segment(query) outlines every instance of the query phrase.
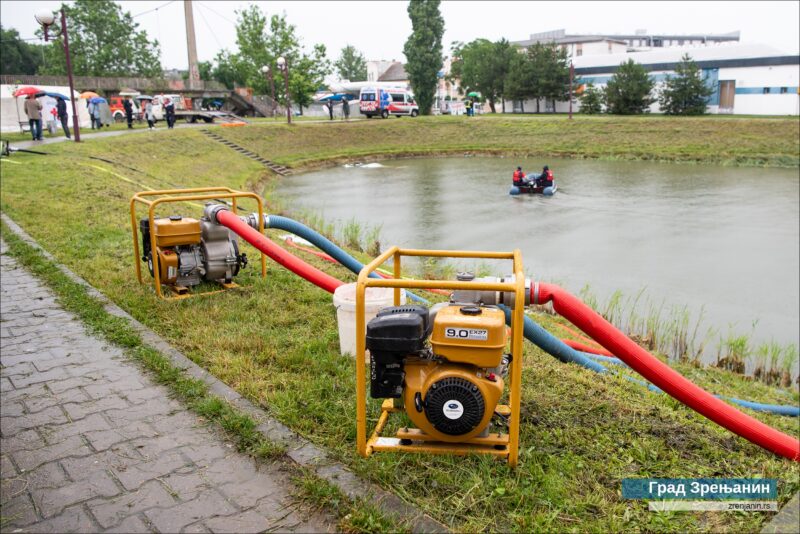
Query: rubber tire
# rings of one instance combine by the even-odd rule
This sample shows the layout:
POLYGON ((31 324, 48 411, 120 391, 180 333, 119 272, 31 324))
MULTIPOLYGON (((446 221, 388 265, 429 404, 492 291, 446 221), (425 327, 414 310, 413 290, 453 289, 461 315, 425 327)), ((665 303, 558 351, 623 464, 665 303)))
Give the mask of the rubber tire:
POLYGON ((419 114, 418 110, 412 110, 410 116, 413 117, 417 117, 419 114))
POLYGON ((370 114, 367 114, 366 117, 368 119, 370 119, 374 116, 370 114))
POLYGON ((381 118, 384 119, 385 119, 389 117, 389 113, 388 110, 383 110, 381 113, 381 118))

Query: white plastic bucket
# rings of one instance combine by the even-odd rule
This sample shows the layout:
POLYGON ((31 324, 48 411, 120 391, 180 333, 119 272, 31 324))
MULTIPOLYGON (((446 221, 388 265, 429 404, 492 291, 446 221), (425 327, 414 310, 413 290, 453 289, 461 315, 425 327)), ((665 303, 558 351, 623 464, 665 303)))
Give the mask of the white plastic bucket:
MULTIPOLYGON (((336 308, 340 342, 340 351, 342 355, 349 354, 354 357, 356 350, 356 283, 349 283, 341 286, 335 290, 333 297, 333 303, 336 308)), ((365 295, 365 324, 371 319, 383 308, 394 305, 394 289, 388 288, 367 287, 365 295)), ((405 290, 401 290, 400 304, 404 305, 406 301, 405 290)))

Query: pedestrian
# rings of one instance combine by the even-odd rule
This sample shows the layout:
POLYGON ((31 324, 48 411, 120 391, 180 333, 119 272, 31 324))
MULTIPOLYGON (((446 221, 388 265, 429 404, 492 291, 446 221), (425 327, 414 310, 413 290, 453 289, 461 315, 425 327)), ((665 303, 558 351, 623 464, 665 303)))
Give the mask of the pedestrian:
POLYGON ((343 97, 342 102, 342 106, 343 116, 344 120, 349 120, 350 112, 350 107, 349 100, 345 97, 343 97))
POLYGON ((472 116, 472 104, 473 106, 472 100, 468 98, 465 102, 466 115, 468 116, 472 116))
POLYGON ((64 98, 57 98, 57 103, 56 107, 58 119, 60 120, 63 129, 67 139, 71 139, 68 123, 68 113, 66 104, 64 98))
POLYGON ((129 129, 133 129, 133 105, 131 100, 132 99, 128 98, 123 101, 123 105, 127 123, 129 129))
POLYGON ((95 108, 95 104, 90 101, 89 101, 87 106, 87 110, 90 117, 91 127, 91 129, 95 129, 95 117, 94 112, 95 108))
POLYGON ((145 111, 145 117, 147 121, 150 130, 155 130, 155 119, 153 105, 152 100, 146 100, 145 111))
POLYGON ((35 98, 34 94, 30 94, 26 100, 24 106, 25 112, 28 117, 33 141, 42 140, 42 114, 41 116, 42 104, 35 98))
POLYGON ((331 100, 330 98, 326 104, 326 105, 328 108, 330 120, 333 120, 333 111, 334 107, 332 97, 331 100))
POLYGON ((102 129, 103 124, 102 123, 100 104, 99 102, 90 103, 89 108, 89 112, 91 117, 92 123, 92 129, 102 129))
POLYGON ((169 98, 165 98, 165 108, 166 118, 168 129, 173 129, 175 121, 175 109, 174 102, 169 98))

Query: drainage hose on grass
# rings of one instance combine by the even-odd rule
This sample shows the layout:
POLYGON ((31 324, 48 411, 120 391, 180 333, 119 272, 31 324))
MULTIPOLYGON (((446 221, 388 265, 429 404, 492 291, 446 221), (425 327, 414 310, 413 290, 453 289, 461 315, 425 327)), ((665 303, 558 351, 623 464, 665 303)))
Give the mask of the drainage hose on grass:
POLYGON ((563 316, 609 351, 617 356, 643 377, 679 401, 723 427, 756 444, 777 454, 796 461, 800 461, 800 441, 769 426, 727 404, 690 381, 640 347, 579 299, 557 286, 551 284, 537 283, 531 289, 531 303, 536 304, 553 303, 554 310, 563 316))
MULTIPOLYGON (((364 265, 358 261, 328 239, 312 229, 294 220, 285 217, 274 215, 265 215, 265 227, 290 232, 310 242, 333 258, 346 268, 357 274, 363 269, 364 265)), ((428 303, 425 299, 414 294, 409 291, 406 291, 407 296, 411 299, 421 303, 428 303)), ((373 272, 368 275, 372 278, 380 278, 380 276, 373 272)))
MULTIPOLYGON (((589 307, 556 286, 541 284, 535 302, 553 300, 555 309, 595 339, 609 351, 626 354, 625 362, 646 378, 662 386, 667 393, 718 424, 767 449, 793 459, 800 458, 796 440, 738 411, 691 382, 647 352, 614 328, 589 307), (659 371, 650 371, 651 366, 659 371)), ((216 212, 217 221, 231 229, 251 244, 291 271, 331 293, 343 283, 306 263, 278 246, 224 207, 216 212)), ((609 373, 607 368, 565 344, 526 316, 522 334, 546 352, 565 362, 575 363, 599 373, 609 373)), ((284 217, 270 216, 270 227, 295 233, 319 246, 326 241, 330 244, 327 252, 352 271, 359 272, 363 266, 341 249, 309 228, 284 217)), ((763 404, 722 397, 728 400, 749 408, 784 415, 798 415, 794 407, 763 404)), ((656 386, 644 383, 632 377, 625 377, 653 391, 662 391, 656 386)), ((507 321, 511 321, 511 309, 502 306, 507 321)), ((418 296, 419 301, 428 302, 418 296)))

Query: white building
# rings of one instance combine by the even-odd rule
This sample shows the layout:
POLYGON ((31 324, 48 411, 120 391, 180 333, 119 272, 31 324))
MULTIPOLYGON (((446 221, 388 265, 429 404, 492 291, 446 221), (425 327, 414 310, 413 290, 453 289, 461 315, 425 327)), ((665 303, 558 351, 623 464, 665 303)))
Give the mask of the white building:
MULTIPOLYGON (((576 93, 580 92, 582 85, 592 83, 597 87, 603 88, 611 78, 619 65, 631 59, 645 67, 655 81, 654 96, 658 93, 667 75, 674 75, 674 70, 684 54, 688 54, 701 70, 706 82, 715 90, 709 100, 708 111, 713 114, 800 115, 800 56, 786 54, 764 45, 733 43, 716 46, 703 46, 694 48, 671 47, 633 53, 585 55, 572 58, 575 69, 576 93)), ((570 107, 568 102, 557 102, 554 110, 551 102, 542 101, 539 108, 544 112, 566 113, 570 107)), ((525 101, 524 112, 536 111, 536 101, 525 101)), ((656 101, 649 110, 654 113, 659 113, 660 109, 656 101)), ((573 111, 578 111, 581 103, 576 99, 573 104, 573 111)), ((513 104, 514 111, 521 111, 522 107, 518 101, 513 104)))
POLYGON ((554 43, 562 47, 570 47, 571 57, 628 51, 646 50, 656 48, 680 46, 688 46, 693 47, 738 42, 740 35, 739 31, 722 34, 653 34, 641 29, 632 34, 580 34, 568 35, 564 29, 550 31, 531 34, 529 39, 511 43, 525 48, 535 43, 554 43), (625 48, 620 50, 620 45, 625 48))

